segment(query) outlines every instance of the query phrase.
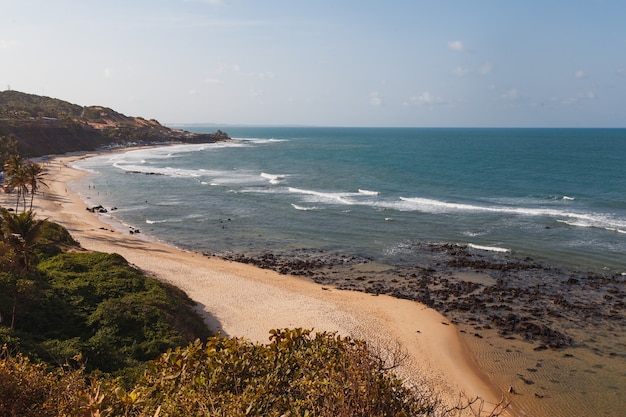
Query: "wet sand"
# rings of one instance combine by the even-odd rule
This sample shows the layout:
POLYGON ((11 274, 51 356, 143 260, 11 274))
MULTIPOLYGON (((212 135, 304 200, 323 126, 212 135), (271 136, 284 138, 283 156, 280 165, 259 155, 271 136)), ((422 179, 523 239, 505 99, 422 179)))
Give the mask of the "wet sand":
POLYGON ((372 294, 383 294, 419 302, 439 311, 456 324, 481 368, 508 398, 521 415, 562 417, 596 415, 623 416, 626 400, 620 393, 626 388, 626 274, 607 271, 603 273, 570 270, 510 254, 493 253, 446 243, 417 242, 410 247, 411 261, 386 264, 367 258, 303 249, 281 253, 224 255, 228 258, 293 275, 300 275, 331 288, 361 291, 372 294))

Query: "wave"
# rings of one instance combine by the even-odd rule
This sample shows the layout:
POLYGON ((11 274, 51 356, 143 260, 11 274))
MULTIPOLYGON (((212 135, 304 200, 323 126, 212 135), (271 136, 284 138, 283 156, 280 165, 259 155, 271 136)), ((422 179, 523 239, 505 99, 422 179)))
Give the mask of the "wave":
POLYGON ((81 166, 80 163, 80 161, 79 161, 75 163, 70 163, 69 165, 72 169, 76 169, 87 173, 90 174, 98 174, 98 171, 90 168, 86 168, 81 166))
POLYGON ((252 172, 242 171, 227 171, 213 174, 215 176, 211 179, 213 180, 211 185, 228 185, 232 186, 251 185, 256 185, 263 184, 263 180, 261 178, 258 174, 252 172))
POLYGON ((177 145, 168 145, 161 147, 140 148, 132 150, 116 155, 112 160, 119 162, 134 162, 144 160, 167 159, 178 158, 179 154, 192 152, 201 150, 202 145, 196 144, 179 144, 177 145))
POLYGON ((198 144, 185 144, 167 145, 160 147, 140 148, 117 154, 109 159, 112 161, 120 163, 126 162, 131 163, 136 163, 142 160, 147 161, 153 160, 178 158, 191 153, 206 151, 217 150, 225 148, 238 148, 252 146, 244 141, 236 141, 198 144))
POLYGON ((424 198, 409 198, 399 197, 403 204, 395 206, 398 209, 404 211, 417 211, 436 214, 462 212, 509 214, 523 216, 541 216, 554 218, 560 222, 579 227, 592 227, 610 230, 626 230, 626 220, 615 218, 609 214, 593 213, 581 213, 550 208, 511 207, 503 206, 484 206, 461 203, 454 203, 424 198))
POLYGON ((485 235, 488 232, 484 230, 480 231, 468 231, 462 232, 462 234, 468 237, 477 237, 485 235))
POLYGON ((198 178, 201 185, 214 185, 261 184, 264 179, 269 179, 270 183, 278 183, 283 176, 274 176, 270 174, 265 174, 260 176, 253 172, 244 170, 238 171, 227 171, 200 169, 188 169, 168 167, 156 167, 152 166, 115 163, 114 167, 131 174, 160 175, 175 178, 198 178))
POLYGON ((263 178, 266 179, 271 183, 269 184, 279 184, 285 177, 285 175, 280 175, 265 173, 264 172, 259 175, 263 178))
POLYGON ((596 222, 585 221, 584 219, 579 219, 574 221, 564 220, 557 220, 557 222, 569 225, 574 227, 593 228, 601 228, 608 231, 626 234, 626 227, 614 227, 611 225, 603 224, 599 224, 596 222))
POLYGON ((358 193, 363 195, 372 196, 380 195, 380 192, 375 191, 371 191, 362 189, 358 189, 358 193))
POLYGON ((165 223, 168 221, 166 220, 152 220, 146 219, 146 223, 149 224, 154 224, 165 223))
POLYGON ((585 216, 582 214, 569 213, 562 211, 553 209, 535 208, 497 206, 484 206, 461 203, 454 203, 443 201, 424 198, 410 198, 400 197, 400 200, 406 203, 404 206, 405 210, 413 210, 434 213, 469 212, 484 212, 525 215, 534 216, 557 216, 561 215, 570 216, 585 216))
POLYGON ((607 213, 579 212, 555 208, 496 205, 484 205, 450 202, 439 200, 417 197, 399 197, 399 199, 371 199, 365 200, 356 197, 379 195, 373 191, 361 190, 357 193, 339 192, 323 192, 312 190, 289 187, 288 192, 297 193, 307 196, 304 201, 312 203, 352 205, 357 205, 408 212, 415 211, 431 214, 453 214, 457 213, 496 214, 511 215, 525 217, 547 217, 572 226, 583 227, 592 227, 626 234, 626 220, 607 213))
POLYGON ((172 177, 184 177, 191 178, 200 177, 207 174, 208 172, 194 169, 186 169, 167 167, 159 167, 140 165, 126 164, 115 162, 113 166, 128 173, 144 174, 149 175, 162 175, 172 177))
MULTIPOLYGON (((463 203, 454 203, 443 201, 418 197, 410 198, 400 197, 400 200, 405 203, 403 207, 407 211, 420 211, 432 213, 468 212, 488 212, 499 213, 522 214, 531 214, 538 209, 527 209, 519 207, 511 207, 481 206, 463 203)), ((539 210, 546 211, 543 209, 539 209, 539 210)))
POLYGON ((487 246, 480 245, 469 243, 467 246, 474 249, 494 252, 507 253, 511 252, 510 249, 502 248, 501 247, 487 246))
POLYGON ((288 191, 292 193, 298 193, 308 196, 308 200, 311 202, 315 202, 331 204, 356 205, 361 205, 373 207, 379 207, 375 200, 369 199, 363 199, 363 197, 371 197, 380 195, 379 191, 371 191, 362 189, 358 189, 358 192, 327 192, 289 187, 288 191))
POLYGON ((575 199, 574 197, 564 196, 561 199, 564 201, 574 201, 575 199))
POLYGON ((295 204, 291 204, 292 207, 297 210, 302 211, 307 211, 318 210, 318 208, 314 206, 312 207, 308 207, 300 206, 295 204))
POLYGON ((349 205, 356 204, 346 197, 351 193, 338 193, 322 192, 311 190, 301 189, 292 187, 288 187, 288 191, 292 193, 296 193, 306 195, 308 198, 309 202, 315 202, 335 204, 349 205))
POLYGON ((264 144, 273 143, 286 142, 290 140, 286 139, 266 138, 265 138, 233 138, 234 140, 244 142, 249 142, 255 144, 264 144))

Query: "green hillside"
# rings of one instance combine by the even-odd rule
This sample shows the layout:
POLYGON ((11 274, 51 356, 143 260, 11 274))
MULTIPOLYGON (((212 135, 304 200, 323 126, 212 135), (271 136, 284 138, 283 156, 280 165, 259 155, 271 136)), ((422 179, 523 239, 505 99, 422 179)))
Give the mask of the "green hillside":
POLYGON ((90 151, 104 146, 149 143, 183 142, 188 143, 207 143, 229 139, 227 134, 220 131, 210 134, 198 134, 176 129, 171 129, 162 125, 157 120, 149 120, 139 117, 129 117, 106 107, 90 106, 84 107, 57 99, 8 90, 0 92, 0 137, 10 137, 16 140, 20 154, 29 157, 78 151, 90 151))

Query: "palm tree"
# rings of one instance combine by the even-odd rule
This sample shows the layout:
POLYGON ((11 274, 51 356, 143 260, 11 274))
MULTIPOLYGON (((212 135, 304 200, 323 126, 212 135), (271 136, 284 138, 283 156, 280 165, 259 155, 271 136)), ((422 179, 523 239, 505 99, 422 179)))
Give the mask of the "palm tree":
POLYGON ((6 210, 2 210, 2 223, 1 227, 4 237, 4 242, 8 244, 14 253, 13 262, 11 262, 13 271, 20 274, 29 274, 33 271, 36 260, 36 255, 34 251, 34 247, 37 239, 40 236, 44 221, 35 219, 34 211, 26 211, 20 214, 10 212, 6 210))
POLYGON ((16 213, 19 206, 19 201, 26 186, 25 179, 23 174, 25 163, 24 159, 18 155, 11 155, 4 165, 4 170, 6 175, 5 184, 5 191, 10 192, 17 188, 16 213))
POLYGON ((24 177, 25 182, 30 186, 31 199, 30 204, 30 210, 32 211, 34 197, 36 193, 39 188, 39 185, 43 185, 47 187, 47 185, 44 181, 43 178, 46 174, 44 169, 42 165, 30 162, 25 165, 23 169, 24 177))
POLYGON ((15 325, 15 319, 18 301, 36 288, 37 280, 32 279, 33 274, 36 270, 37 257, 34 249, 37 238, 40 236, 44 220, 35 220, 33 211, 26 211, 20 214, 10 212, 3 209, 1 215, 2 220, 1 229, 3 235, 2 252, 9 279, 8 285, 12 300, 10 329, 13 330, 15 325))
POLYGON ((7 160, 4 165, 4 171, 8 177, 13 176, 21 170, 25 163, 24 159, 20 155, 15 154, 10 156, 7 160))
POLYGON ((0 167, 3 167, 6 161, 13 155, 18 154, 17 144, 17 140, 12 136, 0 136, 0 167))

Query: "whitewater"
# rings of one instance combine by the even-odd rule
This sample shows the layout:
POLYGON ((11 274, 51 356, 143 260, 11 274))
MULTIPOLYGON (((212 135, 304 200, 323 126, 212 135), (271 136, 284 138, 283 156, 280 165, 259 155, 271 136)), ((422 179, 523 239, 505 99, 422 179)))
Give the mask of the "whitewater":
MULTIPOLYGON (((583 269, 626 270, 626 131, 618 129, 410 129, 233 127, 225 130, 236 140, 213 144, 189 145, 184 144, 106 155, 77 162, 76 167, 92 172, 77 187, 86 200, 118 208, 114 215, 125 224, 142 229, 150 236, 187 249, 209 252, 270 251, 309 247, 388 259, 396 247, 415 241, 448 242, 496 251, 504 251, 583 269)), ((185 127, 205 133, 210 127, 185 127)))

